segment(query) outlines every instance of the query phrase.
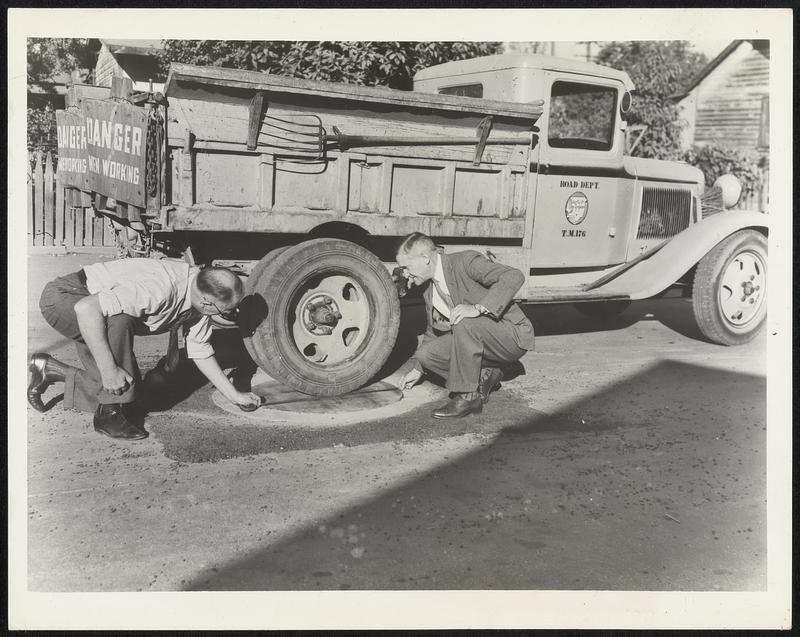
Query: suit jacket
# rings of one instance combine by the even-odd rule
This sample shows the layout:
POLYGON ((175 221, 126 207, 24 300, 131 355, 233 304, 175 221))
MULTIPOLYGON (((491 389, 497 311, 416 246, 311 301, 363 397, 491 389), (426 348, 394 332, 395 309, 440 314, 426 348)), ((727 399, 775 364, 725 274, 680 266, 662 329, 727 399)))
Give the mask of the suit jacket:
MULTIPOLYGON (((517 269, 491 261, 476 251, 470 250, 461 252, 448 254, 439 252, 444 276, 453 304, 479 304, 486 308, 495 320, 508 322, 513 325, 517 343, 523 349, 530 350, 534 349, 534 333, 533 326, 516 303, 512 303, 513 298, 525 281, 524 275, 517 269)), ((429 282, 423 294, 426 305, 427 327, 426 335, 434 337, 433 326, 440 330, 449 328, 449 324, 442 324, 437 319, 438 312, 433 308, 432 299, 433 284, 429 282)))

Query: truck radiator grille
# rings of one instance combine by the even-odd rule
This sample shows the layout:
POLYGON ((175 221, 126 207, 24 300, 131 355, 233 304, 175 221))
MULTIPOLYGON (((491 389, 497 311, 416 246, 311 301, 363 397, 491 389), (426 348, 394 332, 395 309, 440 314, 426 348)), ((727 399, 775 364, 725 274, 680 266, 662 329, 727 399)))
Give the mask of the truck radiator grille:
POLYGON ((643 187, 642 205, 637 239, 656 239, 672 237, 689 226, 692 209, 692 196, 691 191, 677 188, 665 188, 643 187))

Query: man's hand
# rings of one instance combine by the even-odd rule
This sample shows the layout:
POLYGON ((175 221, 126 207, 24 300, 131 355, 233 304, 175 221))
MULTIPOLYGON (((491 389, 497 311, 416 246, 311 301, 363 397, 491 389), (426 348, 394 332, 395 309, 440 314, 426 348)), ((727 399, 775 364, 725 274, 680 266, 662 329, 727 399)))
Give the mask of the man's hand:
POLYGON ((105 371, 101 371, 101 376, 103 387, 105 390, 114 395, 120 395, 129 389, 133 382, 133 377, 125 370, 117 366, 105 371))
POLYGON ((261 405, 261 397, 251 392, 236 392, 230 396, 230 400, 236 404, 242 406, 251 407, 261 405))
POLYGON ((423 375, 422 371, 415 367, 406 372, 400 380, 399 385, 400 390, 406 390, 411 388, 419 382, 423 375))
POLYGON ((450 321, 451 325, 455 325, 465 318, 474 318, 480 316, 481 312, 475 305, 469 304, 459 304, 450 311, 450 321))

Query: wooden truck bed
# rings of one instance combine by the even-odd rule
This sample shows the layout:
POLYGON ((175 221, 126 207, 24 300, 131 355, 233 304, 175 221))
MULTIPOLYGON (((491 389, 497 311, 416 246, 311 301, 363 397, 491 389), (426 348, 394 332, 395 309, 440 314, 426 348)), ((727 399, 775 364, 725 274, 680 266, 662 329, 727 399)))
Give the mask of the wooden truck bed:
POLYGON ((286 78, 254 72, 173 64, 165 89, 168 100, 167 157, 171 157, 167 205, 160 220, 165 230, 304 233, 327 221, 350 222, 375 235, 400 235, 419 230, 438 237, 488 237, 521 241, 526 231, 526 217, 534 193, 529 189, 531 144, 486 145, 479 165, 475 165, 478 124, 486 117, 493 118, 489 140, 502 137, 529 138, 542 109, 541 104, 523 104, 286 78), (453 138, 472 140, 469 145, 403 145, 342 149, 329 144, 324 152, 312 152, 316 133, 331 135, 338 131, 345 135, 453 138))

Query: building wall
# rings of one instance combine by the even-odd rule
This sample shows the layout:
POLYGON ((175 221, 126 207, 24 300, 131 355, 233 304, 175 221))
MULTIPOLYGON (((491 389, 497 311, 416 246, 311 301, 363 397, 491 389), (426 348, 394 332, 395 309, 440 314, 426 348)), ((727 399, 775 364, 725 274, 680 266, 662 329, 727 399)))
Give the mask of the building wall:
POLYGON ((110 87, 112 83, 112 77, 116 76, 121 77, 130 77, 119 64, 114 56, 109 50, 107 46, 103 44, 98 54, 98 58, 95 68, 95 84, 99 86, 106 86, 110 87))
MULTIPOLYGON (((95 84, 99 86, 106 86, 110 87, 114 76, 132 79, 133 91, 147 91, 150 87, 149 78, 155 75, 153 69, 157 63, 151 59, 139 59, 134 55, 115 56, 104 43, 99 51, 95 71, 95 84)), ((153 82, 153 91, 163 91, 164 82, 153 82)))
POLYGON ((765 152, 762 130, 762 108, 768 108, 768 103, 763 100, 769 96, 769 58, 749 42, 743 42, 682 101, 684 117, 689 124, 684 133, 683 143, 687 147, 692 144, 722 143, 744 150, 760 150, 765 152))

